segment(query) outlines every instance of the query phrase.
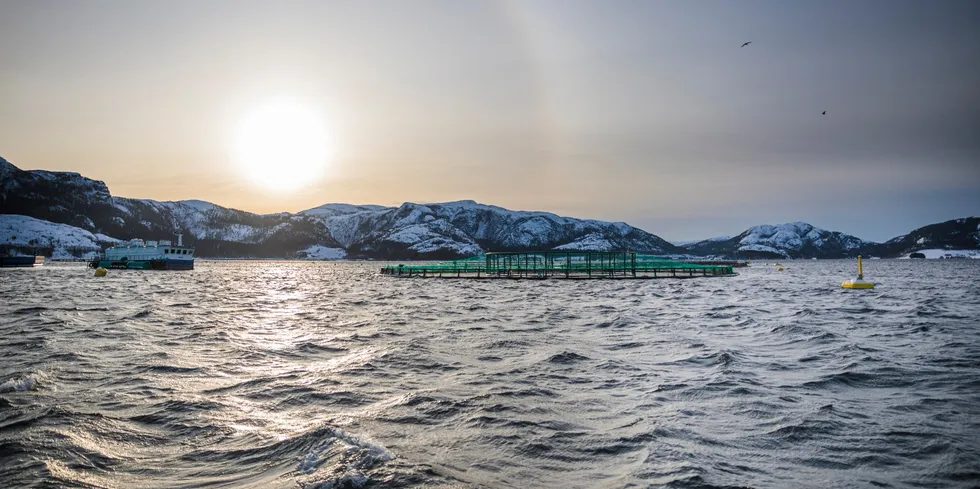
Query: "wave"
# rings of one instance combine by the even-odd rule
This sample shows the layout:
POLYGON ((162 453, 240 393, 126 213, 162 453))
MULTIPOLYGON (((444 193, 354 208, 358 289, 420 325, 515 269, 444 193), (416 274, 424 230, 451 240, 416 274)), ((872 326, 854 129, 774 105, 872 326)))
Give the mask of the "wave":
POLYGON ((569 351, 563 351, 563 352, 553 355, 547 359, 547 363, 566 365, 588 360, 590 359, 588 357, 569 351))
POLYGON ((842 372, 826 375, 815 381, 809 381, 802 384, 804 388, 812 390, 840 387, 888 388, 907 387, 915 384, 915 379, 909 377, 901 370, 883 368, 872 372, 860 372, 849 370, 842 372))
POLYGON ((698 355, 694 355, 672 362, 668 364, 691 364, 706 367, 718 367, 722 369, 731 369, 742 360, 743 354, 732 350, 721 350, 716 352, 698 355))
POLYGON ((198 367, 183 367, 171 365, 150 365, 137 368, 135 371, 139 373, 177 374, 195 374, 203 372, 203 369, 198 367))
POLYGON ((0 393, 22 392, 38 390, 42 384, 48 382, 50 378, 45 372, 39 371, 35 371, 20 375, 15 375, 1 382, 0 383, 0 393))
POLYGON ((34 271, 29 282, 7 273, 2 287, 32 291, 0 306, 0 484, 12 487, 172 487, 175 480, 189 487, 387 488, 455 486, 568 488, 603 487, 789 487, 817 480, 828 486, 888 484, 944 487, 968 485, 980 448, 972 437, 980 411, 975 400, 980 388, 980 303, 980 262, 957 264, 968 285, 903 269, 924 263, 874 263, 885 294, 852 294, 837 287, 840 261, 794 264, 794 279, 811 266, 815 280, 786 280, 750 266, 732 280, 543 282, 374 280, 375 263, 202 262, 191 274, 119 273, 116 280, 95 282, 84 269, 58 266, 34 271), (95 285, 104 296, 127 297, 126 307, 103 308, 89 292, 95 285))

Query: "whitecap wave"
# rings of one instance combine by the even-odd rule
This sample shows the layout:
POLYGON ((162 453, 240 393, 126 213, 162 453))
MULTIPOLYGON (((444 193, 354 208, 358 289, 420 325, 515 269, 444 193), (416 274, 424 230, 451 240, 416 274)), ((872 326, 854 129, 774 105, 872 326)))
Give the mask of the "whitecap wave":
POLYGON ((21 392, 37 390, 42 382, 48 378, 45 373, 38 371, 34 371, 27 374, 13 377, 1 383, 0 384, 0 393, 21 392))
POLYGON ((362 435, 351 434, 335 428, 327 429, 328 436, 314 445, 300 462, 297 469, 312 478, 303 486, 318 489, 330 489, 342 487, 361 487, 368 482, 370 477, 364 473, 396 458, 393 454, 380 444, 362 435))

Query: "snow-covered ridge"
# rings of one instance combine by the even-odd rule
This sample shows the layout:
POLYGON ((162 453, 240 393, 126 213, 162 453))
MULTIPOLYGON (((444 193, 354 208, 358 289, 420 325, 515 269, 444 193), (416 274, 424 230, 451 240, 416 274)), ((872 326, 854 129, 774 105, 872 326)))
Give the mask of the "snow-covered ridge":
POLYGON ((0 181, 4 181, 12 175, 19 170, 18 168, 0 156, 0 181))
POLYGON ((261 216, 248 212, 225 208, 212 203, 198 200, 170 201, 158 201, 146 199, 113 198, 113 206, 128 216, 149 216, 151 220, 142 219, 141 222, 149 223, 148 228, 152 228, 154 223, 172 229, 174 233, 179 231, 188 233, 197 238, 224 241, 251 243, 260 242, 279 229, 275 227, 292 216, 288 214, 282 217, 261 216))
POLYGON ((739 243, 744 246, 766 246, 781 250, 800 250, 805 246, 819 247, 829 240, 836 240, 843 249, 848 250, 857 249, 869 243, 852 236, 815 227, 807 223, 800 222, 788 223, 789 224, 755 226, 742 235, 739 243))
POLYGON ((694 254, 736 257, 770 256, 791 258, 806 257, 838 258, 855 255, 863 250, 878 245, 843 233, 829 231, 804 222, 793 222, 784 224, 755 226, 732 238, 719 237, 684 245, 683 248, 694 254))
POLYGON ((52 258, 89 258, 105 247, 119 242, 120 240, 101 234, 95 233, 69 225, 53 223, 26 216, 3 214, 0 217, 0 245, 23 252, 46 251, 52 251, 52 258))
MULTIPOLYGON (((976 259, 980 259, 980 250, 958 250, 936 249, 923 249, 916 252, 923 254, 926 259, 961 259, 965 258, 976 259)), ((902 257, 903 258, 910 258, 910 254, 902 257)))
POLYGON ((313 260, 343 260, 347 255, 346 251, 342 248, 333 248, 316 245, 311 246, 298 251, 297 254, 301 258, 313 260))
POLYGON ((624 223, 572 218, 541 211, 514 211, 469 200, 423 204, 405 203, 397 207, 332 203, 295 213, 255 214, 197 200, 159 202, 154 200, 112 197, 104 183, 74 173, 20 170, 0 158, 0 200, 5 212, 70 225, 99 239, 96 233, 120 238, 173 239, 176 233, 184 233, 185 242, 194 243, 200 256, 291 257, 299 255, 333 257, 342 249, 350 258, 449 258, 491 251, 560 249, 565 250, 628 250, 674 256, 703 256, 750 258, 754 253, 768 256, 837 258, 857 255, 898 256, 923 248, 952 250, 980 248, 980 219, 970 217, 926 226, 882 244, 874 243, 800 222, 752 227, 736 237, 718 237, 676 246, 652 234, 624 223))
POLYGON ((338 203, 330 203, 302 211, 297 214, 304 215, 322 217, 331 217, 352 214, 362 212, 373 212, 392 209, 391 208, 377 205, 357 205, 338 203))
POLYGON ((218 208, 215 204, 199 200, 184 200, 178 202, 196 210, 203 213, 218 208))
POLYGON ((696 240, 670 241, 670 242, 676 246, 683 247, 694 245, 701 243, 706 243, 727 241, 733 238, 730 236, 720 236, 706 239, 696 240))
POLYGON ((615 245, 601 235, 594 233, 582 237, 570 243, 555 247, 554 250, 577 251, 601 251, 615 249, 615 245))

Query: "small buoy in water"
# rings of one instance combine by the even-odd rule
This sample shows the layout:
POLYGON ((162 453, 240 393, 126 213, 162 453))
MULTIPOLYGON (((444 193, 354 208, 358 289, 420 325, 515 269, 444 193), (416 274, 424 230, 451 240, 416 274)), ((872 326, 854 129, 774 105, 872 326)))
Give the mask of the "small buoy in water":
POLYGON ((863 279, 863 269, 862 258, 859 254, 858 259, 859 273, 857 278, 852 280, 846 281, 842 283, 842 288, 853 289, 870 289, 874 288, 874 283, 868 282, 863 279))
POLYGON ((107 275, 107 270, 104 268, 100 267, 95 270, 95 276, 98 277, 103 277, 107 275))
POLYGON ((784 271, 784 268, 782 267, 780 267, 776 270, 779 271, 784 271))

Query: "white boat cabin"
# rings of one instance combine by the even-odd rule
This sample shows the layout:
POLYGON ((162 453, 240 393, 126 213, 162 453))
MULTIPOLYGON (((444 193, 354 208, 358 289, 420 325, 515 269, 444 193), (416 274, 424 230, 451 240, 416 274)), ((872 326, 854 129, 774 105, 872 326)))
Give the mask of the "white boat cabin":
POLYGON ((110 248, 105 251, 105 260, 118 261, 124 260, 133 261, 164 260, 193 260, 195 251, 193 247, 182 246, 179 240, 177 245, 173 245, 170 240, 144 241, 140 239, 134 239, 110 248))

